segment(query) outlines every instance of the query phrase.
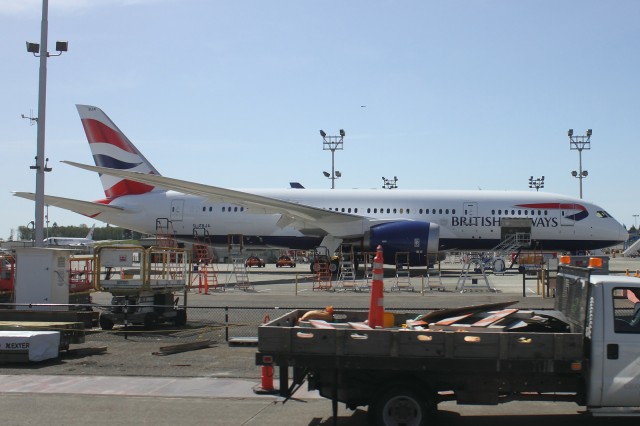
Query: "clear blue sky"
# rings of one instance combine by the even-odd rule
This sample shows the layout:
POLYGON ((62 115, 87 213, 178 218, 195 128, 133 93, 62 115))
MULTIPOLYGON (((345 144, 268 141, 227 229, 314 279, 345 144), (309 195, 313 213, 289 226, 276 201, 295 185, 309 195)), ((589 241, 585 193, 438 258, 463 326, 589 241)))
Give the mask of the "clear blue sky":
MULTIPOLYGON (((331 168, 331 153, 323 150, 319 128, 331 135, 345 129, 344 150, 336 152, 336 169, 342 172, 336 188, 380 188, 383 176, 397 175, 399 188, 528 190, 528 176, 545 176, 544 191, 579 196, 579 182, 569 174, 578 168, 578 152, 569 150, 568 128, 580 135, 593 128, 591 150, 583 152, 583 166, 590 174, 584 181, 584 198, 599 204, 630 228, 640 211, 637 195, 639 145, 636 126, 640 115, 639 77, 640 1, 622 0, 609 2, 582 0, 491 1, 257 0, 49 0, 49 51, 53 53, 56 40, 69 40, 69 52, 48 60, 46 154, 54 171, 46 175, 46 194, 91 200, 104 197, 97 175, 59 163, 63 159, 94 164, 74 104, 88 104, 102 107, 163 175, 232 188, 285 187, 294 180, 310 188, 329 188, 332 184, 321 172, 331 168)), ((2 182, 0 194, 0 237, 7 239, 11 230, 34 219, 34 203, 12 196, 11 191, 35 191, 35 173, 29 169, 36 151, 36 128, 19 115, 38 112, 38 60, 25 51, 25 41, 40 41, 41 0, 0 0, 0 36, 3 46, 0 86, 2 182)), ((51 207, 48 219, 61 225, 93 224, 84 217, 51 207)))

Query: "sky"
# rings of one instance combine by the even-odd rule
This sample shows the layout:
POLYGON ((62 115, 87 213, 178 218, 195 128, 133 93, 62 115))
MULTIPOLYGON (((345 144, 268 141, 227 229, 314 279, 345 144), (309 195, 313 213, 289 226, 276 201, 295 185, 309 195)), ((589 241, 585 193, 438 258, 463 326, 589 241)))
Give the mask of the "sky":
MULTIPOLYGON (((45 194, 88 200, 105 197, 97 175, 60 162, 66 160, 94 164, 75 104, 95 105, 102 109, 164 176, 232 188, 285 188, 294 180, 309 188, 331 188, 331 181, 321 172, 331 170, 331 152, 324 149, 320 129, 333 136, 345 129, 343 149, 335 151, 336 188, 382 188, 382 177, 397 176, 399 189, 529 190, 529 177, 545 177, 543 191, 579 197, 579 181, 570 174, 579 168, 578 150, 571 150, 567 130, 579 136, 593 129, 589 150, 582 151, 582 166, 589 174, 583 181, 583 198, 603 207, 627 227, 636 226, 640 209, 636 188, 640 147, 634 130, 640 116, 639 76, 640 2, 632 0, 597 1, 591 0, 315 0, 49 0, 48 26, 49 52, 55 54, 55 40, 67 40, 68 52, 47 59, 46 127, 45 148, 52 172, 46 174, 45 194)), ((43 0, 0 0, 0 36, 4 47, 0 68, 0 144, 3 158, 0 192, 0 239, 34 220, 34 203, 11 195, 13 190, 35 192, 34 160, 38 127, 20 115, 37 116, 39 59, 26 52, 25 41, 39 42, 43 0)), ((91 226, 94 220, 53 207, 48 210, 49 224, 91 226)))

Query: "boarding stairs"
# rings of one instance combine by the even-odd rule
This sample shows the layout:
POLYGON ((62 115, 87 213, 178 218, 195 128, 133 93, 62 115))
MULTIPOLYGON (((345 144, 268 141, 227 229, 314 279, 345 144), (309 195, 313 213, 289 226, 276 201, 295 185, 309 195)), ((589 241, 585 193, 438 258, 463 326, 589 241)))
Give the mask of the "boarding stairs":
MULTIPOLYGON (((504 271, 506 263, 503 259, 507 258, 511 258, 511 253, 516 252, 516 256, 513 257, 509 268, 511 268, 516 261, 522 248, 527 247, 531 245, 531 233, 515 233, 509 235, 505 238, 496 246, 491 250, 494 254, 493 258, 497 259, 501 258, 503 262, 502 265, 504 271)), ((498 265, 492 265, 495 273, 496 267, 498 265)))

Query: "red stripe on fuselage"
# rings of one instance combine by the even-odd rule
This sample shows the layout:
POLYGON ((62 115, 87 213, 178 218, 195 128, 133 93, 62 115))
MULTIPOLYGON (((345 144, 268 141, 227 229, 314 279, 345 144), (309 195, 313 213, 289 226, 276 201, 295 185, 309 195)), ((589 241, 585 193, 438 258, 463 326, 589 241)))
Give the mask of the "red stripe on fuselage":
POLYGON ((567 203, 535 203, 533 204, 520 204, 515 206, 518 207, 524 208, 545 209, 573 209, 583 211, 588 210, 583 206, 579 204, 567 203))
POLYGON ((107 143, 116 146, 125 151, 133 153, 137 153, 136 152, 122 135, 118 132, 107 126, 101 122, 94 119, 82 119, 82 123, 86 133, 89 143, 107 143))

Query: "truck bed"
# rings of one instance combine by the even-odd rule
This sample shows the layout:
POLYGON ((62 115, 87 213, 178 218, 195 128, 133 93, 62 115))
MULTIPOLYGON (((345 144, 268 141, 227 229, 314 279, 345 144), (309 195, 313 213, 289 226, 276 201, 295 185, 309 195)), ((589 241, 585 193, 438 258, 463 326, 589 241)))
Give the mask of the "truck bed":
MULTIPOLYGON (((489 318, 496 313, 488 313, 479 317, 460 315, 462 323, 450 322, 443 319, 419 329, 410 329, 406 325, 419 315, 415 313, 394 314, 394 326, 381 329, 363 329, 359 326, 367 319, 368 313, 357 311, 336 311, 334 315, 339 320, 321 325, 298 321, 306 311, 294 310, 258 328, 258 353, 274 355, 276 362, 292 363, 299 366, 306 361, 316 366, 323 364, 337 366, 346 363, 352 368, 371 368, 398 369, 415 368, 418 364, 422 370, 440 364, 426 361, 440 360, 491 361, 499 368, 495 361, 512 361, 539 360, 552 368, 551 361, 573 362, 581 360, 583 355, 583 334, 575 333, 509 331, 500 325, 501 319, 493 323, 489 318), (475 326, 473 322, 480 322, 482 326, 475 326)), ((520 313, 514 309, 510 316, 511 321, 523 321, 519 317, 531 316, 530 310, 520 313)))

